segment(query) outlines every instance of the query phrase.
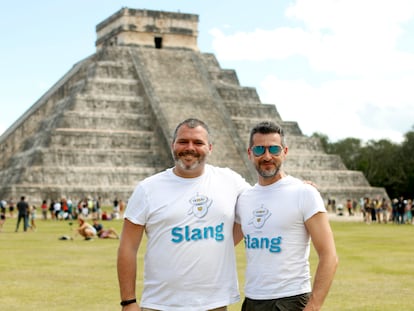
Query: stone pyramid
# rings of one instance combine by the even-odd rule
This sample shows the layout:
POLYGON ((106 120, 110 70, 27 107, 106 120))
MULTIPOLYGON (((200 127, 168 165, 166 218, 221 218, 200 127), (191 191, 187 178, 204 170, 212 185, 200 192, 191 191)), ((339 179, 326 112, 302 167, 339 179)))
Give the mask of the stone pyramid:
POLYGON ((173 165, 170 149, 172 133, 177 123, 188 117, 198 117, 210 125, 213 137, 213 152, 209 162, 215 165, 230 167, 243 175, 253 184, 256 180, 256 174, 246 155, 249 130, 256 122, 271 119, 285 127, 290 150, 285 169, 291 175, 316 182, 324 198, 335 198, 337 202, 350 198, 371 197, 388 197, 384 189, 371 187, 361 172, 347 170, 339 156, 325 154, 319 141, 303 135, 297 123, 282 120, 275 106, 261 103, 255 88, 240 86, 235 70, 222 69, 214 55, 200 52, 197 47, 198 15, 124 8, 97 25, 96 53, 78 62, 0 137, 0 198, 17 198, 24 194, 33 203, 46 199, 96 197, 101 196, 104 202, 110 202, 116 197, 127 200, 137 183, 144 178, 173 165))

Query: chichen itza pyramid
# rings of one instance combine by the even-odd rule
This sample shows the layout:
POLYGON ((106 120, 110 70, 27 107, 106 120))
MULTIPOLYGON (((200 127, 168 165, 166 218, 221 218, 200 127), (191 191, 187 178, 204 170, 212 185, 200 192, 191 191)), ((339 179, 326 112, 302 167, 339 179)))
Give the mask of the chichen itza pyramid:
POLYGON ((303 135, 297 122, 283 121, 275 106, 261 103, 255 88, 240 86, 235 70, 222 69, 214 55, 200 52, 197 45, 199 15, 123 8, 97 25, 96 52, 77 63, 0 137, 0 199, 17 198, 24 194, 33 203, 46 199, 95 197, 100 196, 107 202, 116 197, 127 200, 135 186, 142 179, 173 165, 170 149, 172 133, 177 123, 188 117, 197 117, 209 123, 214 140, 213 152, 209 162, 215 165, 230 167, 243 175, 253 184, 257 176, 246 155, 248 135, 251 126, 259 121, 270 119, 279 123, 285 128, 290 149, 285 169, 291 175, 316 182, 325 199, 336 198, 337 202, 350 198, 387 196, 385 189, 371 187, 361 172, 347 170, 339 156, 326 154, 317 139, 303 135))

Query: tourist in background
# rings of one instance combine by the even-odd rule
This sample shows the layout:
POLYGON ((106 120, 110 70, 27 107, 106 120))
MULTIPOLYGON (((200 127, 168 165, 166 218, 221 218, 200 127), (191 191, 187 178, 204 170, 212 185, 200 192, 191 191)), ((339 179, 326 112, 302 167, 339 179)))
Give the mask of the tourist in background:
POLYGON ((47 200, 43 200, 41 205, 41 209, 43 220, 47 220, 47 216, 48 210, 47 200))
POLYGON ((1 200, 0 203, 0 231, 1 233, 4 224, 6 220, 6 210, 7 202, 5 200, 1 200))
POLYGON ((93 226, 95 229, 99 238, 106 239, 108 238, 113 239, 119 239, 119 235, 114 228, 111 228, 105 229, 101 223, 98 222, 100 221, 96 218, 94 218, 93 221, 93 226))
POLYGON ((75 236, 77 235, 81 235, 85 240, 89 240, 93 239, 93 237, 97 236, 97 232, 95 228, 90 224, 80 215, 79 214, 78 220, 77 218, 79 226, 75 230, 75 236))
POLYGON ((9 210, 9 214, 10 218, 13 218, 14 214, 15 205, 14 198, 10 198, 9 202, 8 200, 9 210))
POLYGON ((31 230, 34 231, 38 230, 37 229, 36 222, 36 218, 37 214, 36 211, 37 209, 35 205, 30 205, 29 208, 29 213, 30 225, 29 225, 31 230))
POLYGON ((28 227, 28 220, 29 206, 27 202, 25 200, 25 196, 22 196, 20 201, 18 202, 16 206, 18 211, 18 215, 17 220, 15 233, 16 231, 17 233, 20 225, 20 222, 23 221, 23 228, 24 232, 26 232, 28 227))

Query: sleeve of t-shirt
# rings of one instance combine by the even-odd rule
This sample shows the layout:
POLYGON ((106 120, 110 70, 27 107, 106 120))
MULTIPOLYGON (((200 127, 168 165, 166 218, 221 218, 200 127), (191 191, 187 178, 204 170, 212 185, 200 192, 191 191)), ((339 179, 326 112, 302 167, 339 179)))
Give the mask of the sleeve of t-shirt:
POLYGON ((128 201, 128 203, 124 214, 124 218, 130 221, 135 224, 145 225, 147 221, 148 211, 147 197, 144 189, 142 186, 138 185, 135 189, 128 201))
POLYGON ((326 212, 326 209, 322 198, 319 191, 314 187, 308 184, 303 184, 302 187, 302 205, 303 209, 304 221, 306 221, 314 215, 320 212, 326 212))

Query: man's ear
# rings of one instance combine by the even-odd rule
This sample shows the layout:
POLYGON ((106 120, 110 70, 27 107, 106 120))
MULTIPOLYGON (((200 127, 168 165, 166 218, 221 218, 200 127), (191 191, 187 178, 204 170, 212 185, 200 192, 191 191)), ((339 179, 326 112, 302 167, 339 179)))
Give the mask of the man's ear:
POLYGON ((248 159, 249 158, 250 160, 252 156, 252 152, 250 148, 247 148, 248 159))

